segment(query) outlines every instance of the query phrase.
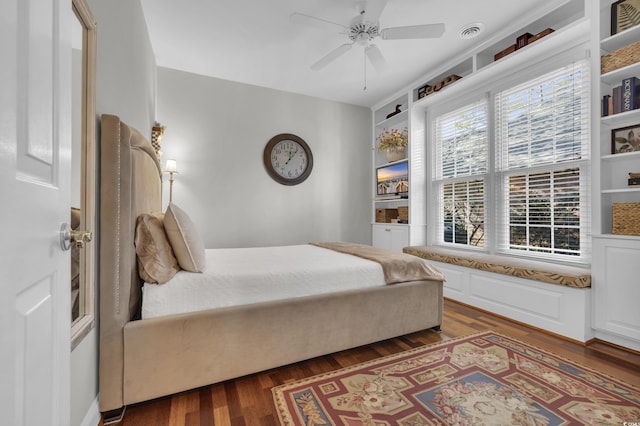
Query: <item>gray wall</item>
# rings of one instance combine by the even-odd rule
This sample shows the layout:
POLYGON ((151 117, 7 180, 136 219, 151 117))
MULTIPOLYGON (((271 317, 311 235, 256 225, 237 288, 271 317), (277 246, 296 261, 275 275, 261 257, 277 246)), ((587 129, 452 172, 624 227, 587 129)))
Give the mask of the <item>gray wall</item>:
MULTIPOLYGON (((87 0, 97 22, 97 42, 98 46, 97 65, 96 109, 98 117, 104 113, 119 115, 128 123, 149 136, 154 121, 155 103, 156 66, 141 5, 139 0, 113 0, 109 1, 87 0)), ((98 331, 95 327, 74 350, 71 355, 71 426, 80 425, 98 393, 98 331)))
MULTIPOLYGON (((336 240, 371 243, 371 110, 366 108, 217 79, 165 68, 158 68, 158 119, 166 128, 163 143, 163 160, 176 158, 179 172, 174 183, 173 202, 189 214, 202 234, 207 248, 283 245, 336 240), (314 161, 313 171, 306 181, 296 186, 282 186, 268 176, 263 165, 263 150, 269 139, 278 133, 293 133, 305 140, 312 150, 314 161)), ((168 183, 165 175, 164 204, 168 202, 168 183)))

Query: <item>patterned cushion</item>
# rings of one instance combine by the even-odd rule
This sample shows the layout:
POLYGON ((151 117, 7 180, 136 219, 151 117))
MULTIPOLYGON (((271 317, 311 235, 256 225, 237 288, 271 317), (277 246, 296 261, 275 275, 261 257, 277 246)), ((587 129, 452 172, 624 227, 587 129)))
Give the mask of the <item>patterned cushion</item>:
POLYGON ((178 264, 164 230, 163 221, 163 213, 159 212, 155 213, 138 215, 136 226, 135 241, 134 239, 137 257, 139 275, 146 283, 152 283, 163 284, 172 278, 179 270, 178 264))
POLYGON ((490 255, 482 253, 472 253, 456 250, 425 246, 404 247, 403 252, 417 256, 425 259, 502 274, 510 275, 521 278, 578 288, 584 288, 591 287, 591 274, 589 269, 571 266, 567 266, 537 261, 524 260, 495 255, 490 255))

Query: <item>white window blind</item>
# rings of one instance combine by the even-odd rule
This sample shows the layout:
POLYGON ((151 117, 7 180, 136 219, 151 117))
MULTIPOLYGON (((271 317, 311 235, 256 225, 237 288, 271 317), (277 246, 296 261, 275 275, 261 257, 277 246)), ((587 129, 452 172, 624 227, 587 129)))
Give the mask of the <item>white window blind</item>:
POLYGON ((502 218, 499 224, 498 249, 502 251, 525 251, 534 254, 566 255, 583 257, 589 248, 585 230, 590 230, 588 196, 588 163, 590 138, 589 113, 589 70, 587 61, 580 61, 513 88, 498 93, 495 98, 496 118, 496 167, 497 177, 501 182, 501 206, 503 210, 502 218))
POLYGON ((432 181, 441 195, 436 232, 439 241, 470 246, 484 246, 485 221, 485 180, 488 169, 488 132, 487 128, 488 106, 486 99, 439 116, 435 119, 434 134, 434 163, 432 181))

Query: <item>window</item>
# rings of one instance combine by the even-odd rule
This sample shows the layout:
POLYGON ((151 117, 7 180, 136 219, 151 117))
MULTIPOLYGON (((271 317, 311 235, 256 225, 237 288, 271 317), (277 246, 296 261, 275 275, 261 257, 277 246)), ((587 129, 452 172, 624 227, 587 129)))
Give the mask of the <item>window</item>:
POLYGON ((483 100, 436 118, 435 131, 436 150, 435 155, 434 180, 441 194, 442 200, 439 223, 444 225, 442 229, 442 238, 444 242, 484 247, 485 224, 484 219, 485 178, 488 171, 487 100, 483 100))
POLYGON ((589 152, 589 85, 588 66, 585 60, 562 68, 519 86, 498 93, 495 98, 496 124, 497 176, 501 180, 504 203, 502 207, 507 214, 502 223, 498 250, 503 251, 517 250, 539 253, 579 256, 585 251, 586 238, 581 238, 581 225, 587 225, 587 191, 584 178, 589 152))
POLYGON ((516 86, 492 92, 490 102, 481 101, 436 116, 432 121, 433 137, 433 157, 432 184, 439 197, 437 220, 432 222, 436 243, 481 247, 492 252, 582 260, 588 256, 589 205, 588 196, 590 135, 589 130, 589 71, 587 61, 582 60, 516 86))

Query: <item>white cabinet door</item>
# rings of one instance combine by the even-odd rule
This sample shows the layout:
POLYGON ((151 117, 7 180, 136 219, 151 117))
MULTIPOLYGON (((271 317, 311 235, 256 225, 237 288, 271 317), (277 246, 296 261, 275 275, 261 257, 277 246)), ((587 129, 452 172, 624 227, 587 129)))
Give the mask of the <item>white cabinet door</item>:
POLYGON ((402 252, 403 248, 409 245, 409 234, 407 225, 385 224, 378 224, 373 225, 372 236, 372 245, 378 247, 385 248, 393 251, 402 252))
POLYGON ((640 300, 640 240, 633 237, 622 237, 609 236, 594 238, 594 252, 592 270, 595 318, 595 328, 601 330, 635 340, 640 341, 640 310, 637 305, 640 300))

